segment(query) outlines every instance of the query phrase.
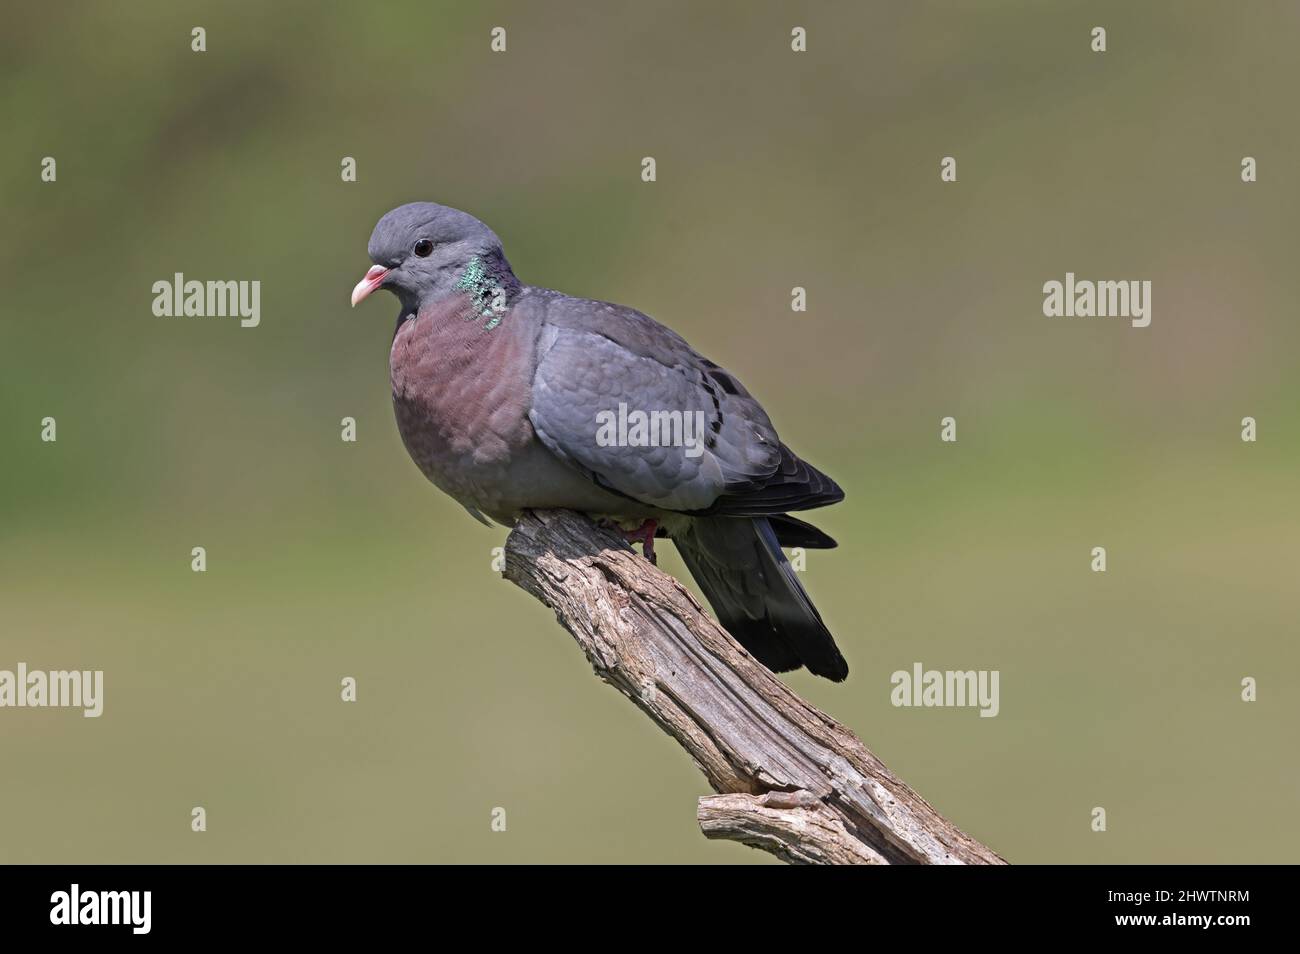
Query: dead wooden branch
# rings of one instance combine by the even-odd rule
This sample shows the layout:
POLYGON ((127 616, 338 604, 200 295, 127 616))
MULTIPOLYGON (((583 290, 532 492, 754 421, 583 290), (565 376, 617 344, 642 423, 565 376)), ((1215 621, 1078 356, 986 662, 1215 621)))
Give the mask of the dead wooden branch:
POLYGON ((895 864, 1006 863, 996 854, 960 831, 894 775, 847 729, 800 698, 711 619, 683 586, 634 552, 615 534, 570 511, 526 513, 507 540, 505 576, 553 609, 560 623, 575 637, 599 677, 616 687, 688 751, 718 795, 700 798, 697 818, 706 837, 738 841, 770 852, 792 863, 845 864, 895 864))

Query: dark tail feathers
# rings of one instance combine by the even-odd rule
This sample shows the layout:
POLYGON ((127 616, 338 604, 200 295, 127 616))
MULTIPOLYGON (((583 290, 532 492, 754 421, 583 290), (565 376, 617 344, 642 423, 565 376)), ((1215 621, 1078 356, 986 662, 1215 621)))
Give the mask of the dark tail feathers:
POLYGON ((784 514, 769 517, 700 517, 692 521, 688 530, 673 537, 678 550, 724 627, 759 661, 774 672, 784 672, 806 666, 812 673, 839 682, 847 678, 848 666, 781 549, 781 545, 823 549, 835 546, 835 541, 811 525, 784 514))

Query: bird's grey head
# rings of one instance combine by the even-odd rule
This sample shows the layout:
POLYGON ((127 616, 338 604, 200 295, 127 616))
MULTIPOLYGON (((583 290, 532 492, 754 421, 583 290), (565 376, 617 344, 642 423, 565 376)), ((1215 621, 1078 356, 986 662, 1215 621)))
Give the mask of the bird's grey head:
POLYGON ((485 270, 483 263, 504 263, 500 240, 486 225, 467 213, 431 202, 417 202, 400 206, 385 214, 376 225, 368 243, 368 254, 374 264, 353 290, 351 299, 353 307, 375 290, 382 288, 392 291, 401 301, 404 311, 415 312, 424 304, 434 302, 460 291, 478 294, 481 290, 466 286, 466 271, 477 275, 485 270))

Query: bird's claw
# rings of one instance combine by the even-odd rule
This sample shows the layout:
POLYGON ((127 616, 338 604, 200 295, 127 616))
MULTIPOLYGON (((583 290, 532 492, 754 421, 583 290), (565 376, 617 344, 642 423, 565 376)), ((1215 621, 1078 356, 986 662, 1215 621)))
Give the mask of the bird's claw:
POLYGON ((614 521, 602 519, 598 523, 621 534, 628 544, 640 542, 642 545, 644 557, 653 565, 657 565, 657 559, 654 547, 654 541, 657 528, 657 521, 649 518, 634 530, 625 530, 614 521))

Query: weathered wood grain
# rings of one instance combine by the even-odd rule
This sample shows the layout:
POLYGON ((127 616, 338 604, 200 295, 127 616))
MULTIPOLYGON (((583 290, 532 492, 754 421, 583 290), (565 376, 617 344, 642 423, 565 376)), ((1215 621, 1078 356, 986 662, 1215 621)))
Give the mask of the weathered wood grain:
POLYGON ((750 655, 704 611, 683 586, 630 549, 618 535, 573 512, 549 511, 525 514, 507 538, 505 576, 554 610, 558 621, 574 636, 599 677, 617 688, 687 750, 718 795, 701 798, 697 818, 706 837, 741 841, 795 863, 933 864, 1006 863, 996 854, 955 827, 891 772, 845 727, 804 701, 750 655))

